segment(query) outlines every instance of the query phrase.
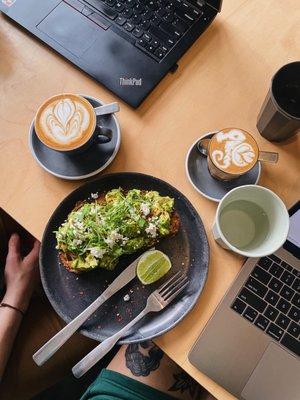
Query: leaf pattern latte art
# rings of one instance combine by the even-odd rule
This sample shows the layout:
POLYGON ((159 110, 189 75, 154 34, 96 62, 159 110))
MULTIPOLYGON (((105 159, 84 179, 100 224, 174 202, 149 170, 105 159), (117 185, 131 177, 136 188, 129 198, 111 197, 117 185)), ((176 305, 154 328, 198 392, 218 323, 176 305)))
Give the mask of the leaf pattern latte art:
POLYGON ((65 99, 58 102, 54 107, 52 111, 47 118, 47 125, 50 131, 52 131, 55 137, 60 136, 72 137, 80 135, 81 131, 82 117, 82 113, 76 109, 76 106, 72 100, 68 99, 65 99))

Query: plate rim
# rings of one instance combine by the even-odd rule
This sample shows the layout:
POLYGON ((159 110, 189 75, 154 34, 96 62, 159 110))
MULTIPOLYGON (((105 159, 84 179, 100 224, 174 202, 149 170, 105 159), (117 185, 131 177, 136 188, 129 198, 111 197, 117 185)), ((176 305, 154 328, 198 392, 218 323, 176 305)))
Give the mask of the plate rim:
MULTIPOLYGON (((170 187, 177 192, 184 198, 192 212, 196 217, 203 229, 204 236, 203 238, 205 250, 203 253, 205 269, 201 286, 195 295, 193 300, 188 306, 181 316, 167 327, 159 332, 143 339, 127 339, 127 335, 119 341, 118 344, 126 344, 142 342, 144 340, 150 340, 156 337, 161 336, 173 328, 186 317, 189 312, 193 309, 203 291, 208 277, 210 257, 210 248, 206 231, 202 219, 188 198, 181 192, 171 184, 161 179, 151 175, 138 172, 117 172, 102 175, 96 179, 87 182, 70 192, 67 196, 62 199, 52 213, 45 227, 42 238, 40 251, 39 264, 40 274, 43 288, 48 299, 51 305, 60 318, 67 324, 71 321, 66 319, 64 313, 60 311, 59 307, 50 294, 46 282, 43 270, 42 259, 42 254, 45 243, 45 238, 48 227, 52 221, 52 219, 63 203, 72 197, 75 193, 80 191, 85 186, 91 185, 98 180, 108 179, 117 175, 128 176, 134 175, 154 179, 170 187)), ((85 336, 100 342, 99 336, 86 329, 80 329, 77 331, 85 336)))
MULTIPOLYGON (((108 167, 112 163, 116 156, 119 150, 121 143, 121 131, 120 124, 115 114, 111 114, 117 127, 117 140, 116 145, 112 154, 105 164, 104 164, 99 168, 88 174, 75 176, 62 175, 55 172, 46 167, 40 160, 37 156, 35 151, 33 147, 33 136, 35 133, 33 128, 34 124, 34 118, 33 118, 29 129, 28 142, 31 153, 35 160, 40 166, 43 169, 50 174, 59 178, 72 181, 80 180, 89 178, 94 176, 98 174, 108 167)), ((80 94, 82 96, 88 99, 91 99, 103 106, 104 102, 94 97, 88 95, 80 94)))
MULTIPOLYGON (((185 160, 185 169, 186 175, 190 183, 196 191, 204 197, 216 203, 219 203, 222 199, 223 198, 219 199, 215 197, 212 197, 200 190, 194 183, 191 177, 189 172, 188 163, 190 156, 190 155, 196 144, 200 139, 204 138, 213 133, 219 132, 217 131, 212 131, 204 134, 194 141, 192 145, 190 147, 187 153, 185 160)), ((252 184, 257 185, 261 176, 261 163, 262 162, 258 161, 258 172, 256 180, 256 181, 252 184)))

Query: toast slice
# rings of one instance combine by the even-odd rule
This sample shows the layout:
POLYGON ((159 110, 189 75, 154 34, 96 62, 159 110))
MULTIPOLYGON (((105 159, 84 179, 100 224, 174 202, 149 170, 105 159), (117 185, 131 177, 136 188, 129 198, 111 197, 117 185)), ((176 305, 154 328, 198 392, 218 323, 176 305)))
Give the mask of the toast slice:
MULTIPOLYGON (((169 234, 162 237, 153 238, 152 240, 148 242, 146 246, 142 248, 138 248, 137 251, 153 247, 155 245, 161 240, 165 237, 172 236, 176 235, 179 230, 180 226, 180 217, 177 211, 175 209, 171 215, 169 234)), ((61 265, 65 267, 69 271, 78 274, 84 273, 89 271, 91 269, 81 269, 77 267, 73 269, 72 262, 77 259, 78 255, 70 251, 65 252, 61 250, 59 252, 59 258, 61 265)), ((106 203, 105 194, 106 193, 102 193, 104 194, 98 195, 98 198, 92 201, 102 204, 106 203)), ((77 202, 75 206, 72 211, 76 211, 80 209, 84 204, 90 201, 85 200, 77 202)), ((124 191, 125 195, 127 193, 124 191)))

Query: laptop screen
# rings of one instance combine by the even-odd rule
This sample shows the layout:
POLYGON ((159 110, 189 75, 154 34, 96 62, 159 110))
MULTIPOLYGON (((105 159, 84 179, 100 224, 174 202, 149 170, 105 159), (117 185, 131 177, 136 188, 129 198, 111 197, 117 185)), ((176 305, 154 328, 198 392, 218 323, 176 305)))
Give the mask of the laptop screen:
POLYGON ((288 235, 287 240, 283 247, 290 252, 295 256, 300 259, 300 201, 299 201, 289 210, 290 218, 290 226, 288 235))

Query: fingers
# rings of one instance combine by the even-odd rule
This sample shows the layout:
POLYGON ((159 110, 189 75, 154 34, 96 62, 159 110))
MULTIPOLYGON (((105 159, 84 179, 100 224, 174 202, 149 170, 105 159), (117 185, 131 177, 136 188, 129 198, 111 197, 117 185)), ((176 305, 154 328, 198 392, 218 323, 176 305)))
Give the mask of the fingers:
POLYGON ((8 251, 7 260, 19 260, 21 259, 20 250, 20 238, 18 234, 15 233, 11 235, 8 246, 8 251))
POLYGON ((32 249, 24 259, 23 261, 27 264, 36 264, 38 260, 39 257, 40 243, 38 240, 35 240, 34 244, 32 249))

